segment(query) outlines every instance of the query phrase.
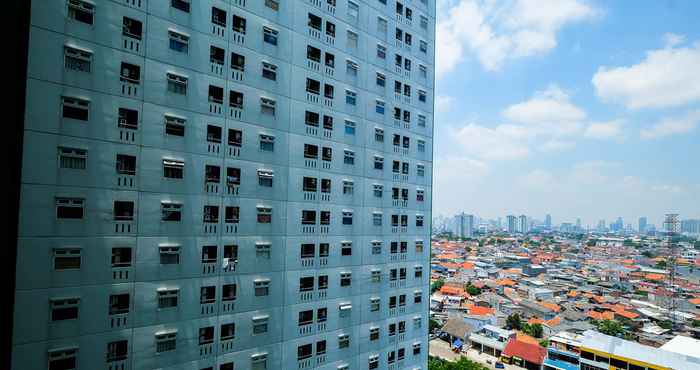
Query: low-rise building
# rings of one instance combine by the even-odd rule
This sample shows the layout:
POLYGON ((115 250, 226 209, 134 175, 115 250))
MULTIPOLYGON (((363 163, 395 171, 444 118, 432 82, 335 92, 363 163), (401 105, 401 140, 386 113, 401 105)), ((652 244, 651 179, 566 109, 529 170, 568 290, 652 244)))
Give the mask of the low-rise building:
POLYGON ((500 357, 508 341, 516 336, 516 332, 511 330, 507 330, 491 325, 486 325, 470 335, 469 339, 472 347, 480 352, 484 352, 495 357, 500 357))

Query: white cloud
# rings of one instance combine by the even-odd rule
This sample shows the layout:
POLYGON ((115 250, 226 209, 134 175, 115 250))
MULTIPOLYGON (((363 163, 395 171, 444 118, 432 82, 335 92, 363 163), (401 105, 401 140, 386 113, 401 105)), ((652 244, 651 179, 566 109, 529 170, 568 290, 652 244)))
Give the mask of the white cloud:
POLYGON ((678 117, 668 118, 661 121, 649 128, 643 129, 640 132, 640 137, 647 140, 660 138, 673 135, 687 133, 692 131, 697 127, 700 120, 700 110, 696 110, 688 113, 684 116, 678 117))
POLYGON ((526 140, 528 133, 524 130, 516 126, 506 125, 501 125, 494 128, 487 127, 474 124, 469 124, 457 130, 452 136, 458 141, 463 151, 469 156, 476 157, 482 160, 507 160, 523 158, 528 156, 530 152, 526 140))
POLYGON ((674 47, 685 42, 685 36, 672 33, 668 33, 664 34, 664 42, 666 47, 674 47))
POLYGON ((571 141, 565 141, 552 139, 544 143, 539 147, 540 151, 548 153, 556 152, 560 152, 570 150, 574 148, 576 144, 571 141))
POLYGON ((499 3, 489 0, 458 0, 439 7, 440 21, 437 25, 437 72, 440 76, 456 67, 468 54, 473 53, 484 68, 491 71, 498 70, 507 60, 531 56, 549 51, 557 46, 556 33, 567 24, 588 19, 596 15, 597 11, 584 0, 517 0, 499 3))
POLYGON ((623 120, 612 120, 614 121, 602 122, 596 122, 590 123, 584 132, 584 137, 593 139, 597 139, 602 140, 620 138, 623 133, 623 120))
POLYGON ((536 129, 543 132, 559 135, 571 134, 577 132, 581 126, 581 121, 586 118, 586 113, 581 109, 571 103, 569 94, 556 85, 552 84, 546 89, 537 93, 529 100, 509 106, 502 113, 504 117, 513 122, 529 125, 536 129))
POLYGON ((451 96, 445 95, 438 95, 435 99, 436 101, 435 106, 436 104, 436 114, 448 112, 452 107, 455 101, 455 98, 451 96))
POLYGON ((597 94, 603 101, 623 104, 629 109, 677 107, 700 101, 700 74, 697 69, 700 64, 700 41, 688 47, 676 47, 684 41, 680 36, 666 34, 666 48, 649 51, 644 60, 637 64, 620 67, 600 67, 592 79, 597 94))

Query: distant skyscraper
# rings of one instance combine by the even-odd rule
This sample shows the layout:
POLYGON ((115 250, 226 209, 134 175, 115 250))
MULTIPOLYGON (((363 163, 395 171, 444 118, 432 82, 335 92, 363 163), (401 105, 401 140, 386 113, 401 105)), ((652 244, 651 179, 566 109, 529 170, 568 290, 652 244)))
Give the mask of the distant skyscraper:
POLYGON ((545 226, 547 229, 551 229, 552 225, 552 218, 550 214, 547 214, 545 218, 545 226))
POLYGON ((512 215, 508 215, 507 217, 506 215, 506 228, 507 232, 512 233, 518 232, 517 231, 517 221, 516 216, 512 215))
POLYGON ((582 219, 578 218, 576 220, 576 231, 581 231, 582 229, 581 225, 582 226, 581 220, 582 219))
POLYGON ((462 213, 456 216, 457 229, 457 233, 459 237, 466 238, 470 238, 473 236, 474 226, 474 215, 462 213))
POLYGON ((606 228, 606 224, 605 220, 599 220, 597 228, 598 233, 599 232, 604 232, 606 228))
POLYGON ((638 230, 641 234, 642 233, 646 232, 647 224, 647 217, 640 217, 639 220, 638 230))
POLYGON ((527 233, 529 230, 528 219, 526 215, 522 215, 518 217, 517 227, 517 231, 523 233, 527 233))
POLYGON ((700 233, 700 219, 689 219, 687 220, 682 220, 681 223, 681 232, 683 233, 687 233, 696 234, 700 233))

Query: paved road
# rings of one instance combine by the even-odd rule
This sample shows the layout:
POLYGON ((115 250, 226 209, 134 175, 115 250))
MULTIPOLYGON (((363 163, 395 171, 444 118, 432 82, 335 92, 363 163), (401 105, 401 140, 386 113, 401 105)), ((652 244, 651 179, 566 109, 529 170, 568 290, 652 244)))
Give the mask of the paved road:
MULTIPOLYGON (((456 361, 462 356, 466 357, 471 360, 478 362, 490 369, 495 369, 494 363, 497 361, 497 358, 488 355, 484 353, 479 354, 476 350, 470 348, 467 352, 455 353, 450 349, 450 344, 440 339, 434 339, 429 342, 429 354, 432 356, 444 359, 450 361, 456 361), (487 360, 491 360, 491 364, 487 364, 487 360)), ((513 365, 505 364, 505 369, 510 370, 523 370, 523 368, 513 365)))

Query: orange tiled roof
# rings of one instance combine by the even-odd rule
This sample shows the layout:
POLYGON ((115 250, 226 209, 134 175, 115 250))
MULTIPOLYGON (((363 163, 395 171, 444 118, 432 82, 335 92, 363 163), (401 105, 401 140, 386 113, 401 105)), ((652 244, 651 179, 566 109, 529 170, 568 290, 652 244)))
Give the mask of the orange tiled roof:
POLYGON ((690 303, 696 305, 700 305, 700 298, 694 298, 689 300, 690 303))
POLYGON ((500 279, 496 281, 497 285, 502 286, 512 286, 516 285, 516 282, 512 281, 514 280, 506 279, 500 279))
POLYGON ((517 340, 524 343, 535 344, 539 345, 539 340, 523 332, 518 331, 517 333, 516 331, 516 340, 517 340))
POLYGON ((589 317, 595 320, 602 320, 606 319, 609 320, 613 320, 614 318, 614 313, 611 311, 599 312, 591 310, 585 314, 589 317))
POLYGON ((649 280, 658 281, 664 280, 664 275, 660 274, 659 274, 650 273, 645 275, 645 278, 649 280))
POLYGON ((461 268, 469 270, 474 269, 475 265, 472 263, 468 262, 464 262, 461 264, 461 268))
POLYGON ((551 310, 555 312, 559 312, 561 311, 561 307, 558 305, 554 303, 548 302, 543 301, 543 302, 538 303, 542 306, 551 310))
POLYGON ((614 313, 617 315, 624 317, 628 319, 634 319, 638 317, 639 317, 639 315, 633 312, 628 311, 624 310, 614 310, 614 313))
POLYGON ((529 319, 527 323, 531 325, 537 324, 541 324, 545 323, 545 320, 535 317, 533 317, 529 319))
POLYGON ((441 293, 446 295, 461 296, 465 294, 465 291, 461 288, 451 286, 443 285, 440 290, 441 293))
POLYGON ((577 297, 579 295, 578 291, 572 290, 567 293, 567 297, 568 296, 572 298, 577 297))
POLYGON ((561 322, 561 318, 558 316, 550 320, 546 321, 546 324, 551 327, 553 327, 559 325, 561 322))
POLYGON ((469 307, 469 314, 474 315, 481 316, 485 316, 492 315, 495 311, 495 309, 491 308, 473 305, 472 305, 470 306, 469 307))

